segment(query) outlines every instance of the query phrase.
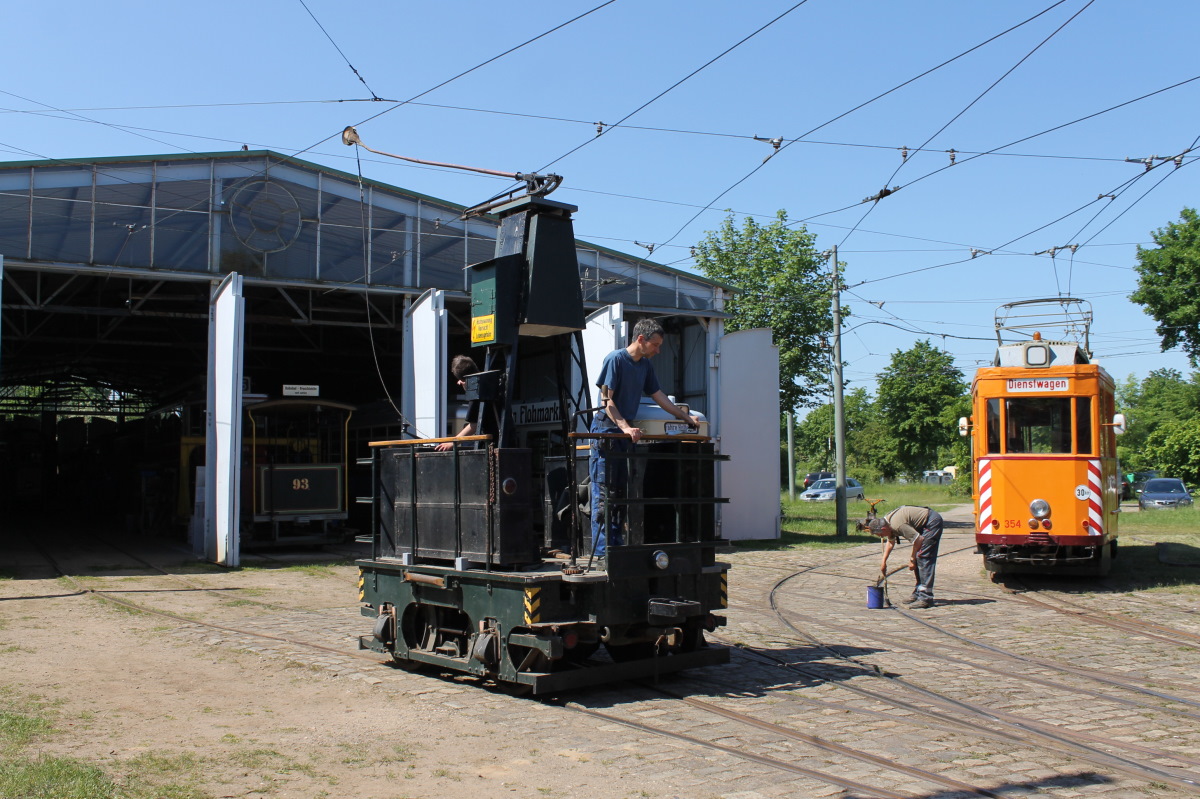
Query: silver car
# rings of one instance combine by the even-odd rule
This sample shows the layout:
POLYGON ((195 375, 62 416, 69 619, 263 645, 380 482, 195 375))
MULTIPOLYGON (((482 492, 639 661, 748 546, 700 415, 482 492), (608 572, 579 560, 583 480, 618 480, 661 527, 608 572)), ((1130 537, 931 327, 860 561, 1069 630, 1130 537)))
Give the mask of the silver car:
MULTIPOLYGON (((834 501, 836 497, 836 487, 837 483, 835 479, 823 479, 815 482, 801 494, 801 499, 808 501, 834 501)), ((862 486, 858 481, 847 478, 846 483, 846 499, 865 499, 862 486)))
POLYGON ((1193 505, 1193 500, 1182 480, 1175 478, 1154 478, 1146 481, 1138 497, 1139 509, 1144 510, 1162 508, 1174 508, 1187 507, 1193 505))

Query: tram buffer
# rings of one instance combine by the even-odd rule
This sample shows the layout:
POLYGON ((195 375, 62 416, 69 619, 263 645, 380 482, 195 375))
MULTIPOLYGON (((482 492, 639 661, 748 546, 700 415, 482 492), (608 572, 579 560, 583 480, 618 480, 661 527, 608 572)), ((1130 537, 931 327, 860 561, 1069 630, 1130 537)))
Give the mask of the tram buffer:
POLYGON ((566 499, 580 496, 576 459, 586 459, 591 411, 581 332, 584 315, 570 206, 530 194, 492 210, 502 219, 494 259, 470 266, 472 346, 486 348, 483 371, 467 380, 468 399, 478 400, 477 436, 373 442, 373 542, 371 558, 359 560, 361 613, 375 620, 373 634, 360 638, 361 646, 388 655, 401 664, 464 672, 537 693, 728 662, 728 649, 708 645, 703 636, 725 621, 713 612, 727 606, 727 564, 718 562, 715 516, 715 463, 722 458, 705 435, 648 435, 630 449, 622 500, 627 527, 622 545, 609 547, 602 571, 592 559, 588 523, 575 500, 558 507, 568 524, 568 552, 557 556, 534 527, 556 496, 539 497, 534 465, 566 460, 566 499), (551 384, 559 428, 537 454, 522 440, 512 413, 519 404, 544 397, 551 384), (447 441, 454 446, 443 453, 423 446, 447 441), (611 660, 596 656, 602 642, 611 660))

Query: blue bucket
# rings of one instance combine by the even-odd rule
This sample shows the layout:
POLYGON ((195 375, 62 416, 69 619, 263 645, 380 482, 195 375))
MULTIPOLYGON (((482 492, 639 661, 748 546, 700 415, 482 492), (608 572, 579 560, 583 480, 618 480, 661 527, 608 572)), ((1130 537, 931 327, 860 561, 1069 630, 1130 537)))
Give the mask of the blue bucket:
POLYGON ((867 609, 879 609, 884 607, 884 589, 879 586, 867 586, 867 609))

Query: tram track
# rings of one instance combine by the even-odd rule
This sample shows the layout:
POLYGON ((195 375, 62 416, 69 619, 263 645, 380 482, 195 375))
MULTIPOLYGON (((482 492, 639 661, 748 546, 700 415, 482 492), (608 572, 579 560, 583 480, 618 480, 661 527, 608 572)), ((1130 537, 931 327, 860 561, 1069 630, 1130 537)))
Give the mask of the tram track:
MULTIPOLYGON (((67 582, 73 589, 72 595, 91 595, 133 611, 147 613, 189 625, 196 625, 223 632, 263 639, 369 661, 387 666, 389 662, 377 657, 359 652, 353 652, 295 639, 218 624, 133 602, 117 595, 113 592, 86 586, 64 571, 56 559, 37 542, 31 541, 32 546, 46 559, 58 578, 67 582)), ((257 603, 275 609, 291 612, 304 611, 304 609, 257 603)), ((123 551, 118 547, 108 544, 119 551, 123 551)))
MULTIPOLYGON (((928 706, 841 681, 831 683, 819 670, 799 665, 764 650, 741 647, 742 651, 794 673, 850 691, 860 696, 938 721, 959 731, 990 740, 1027 747, 1036 745, 1145 782, 1166 784, 1193 793, 1200 784, 1200 775, 1188 773, 1182 775, 1154 765, 1148 765, 1095 747, 1103 746, 1134 752, 1147 757, 1178 762, 1195 762, 1178 754, 1074 730, 1069 730, 943 695, 849 658, 861 668, 861 676, 878 678, 900 686, 921 698, 928 706)), ((894 717, 898 723, 914 723, 907 717, 894 717)))
POLYGON ((1020 592, 1005 585, 1002 589, 1017 601, 1055 612, 1094 624, 1105 626, 1130 634, 1179 646, 1200 648, 1200 634, 1160 624, 1143 619, 1129 619, 1105 613, 1100 613, 1060 597, 1049 600, 1040 596, 1034 597, 1029 594, 1036 590, 1024 582, 1017 580, 1025 589, 1020 592))
MULTIPOLYGON (((1200 634, 1140 618, 1134 618, 1097 611, 1058 596, 1048 600, 1039 589, 1023 583, 1024 590, 1017 590, 998 584, 1002 592, 999 596, 955 590, 947 591, 951 595, 960 597, 1035 606, 1069 616, 1173 645, 1200 648, 1200 634), (1037 598, 1030 595, 1037 592, 1037 598)), ((824 576, 861 581, 861 577, 848 574, 839 574, 829 571, 830 567, 873 556, 868 554, 827 564, 804 566, 800 572, 793 572, 785 568, 756 564, 737 564, 737 568, 750 568, 782 573, 815 573, 824 576)), ((964 551, 970 546, 941 553, 939 557, 964 551)), ((889 577, 902 570, 896 569, 889 573, 889 577)))
MULTIPOLYGON (((658 735, 731 755, 794 775, 806 777, 857 792, 863 796, 908 797, 891 789, 872 786, 818 769, 812 769, 755 752, 729 746, 635 720, 565 703, 564 706, 612 723, 618 723, 658 735)), ((49 554, 42 551, 55 570, 81 594, 89 593, 135 610, 151 613, 189 625, 197 625, 246 637, 273 641, 295 647, 319 650, 383 665, 391 664, 374 656, 315 644, 311 642, 218 624, 159 610, 126 600, 103 590, 86 587, 67 576, 49 554)), ((874 756, 851 749, 837 750, 842 745, 827 741, 702 700, 680 696, 679 701, 695 710, 716 715, 833 753, 871 763, 874 756)), ((998 736, 986 723, 965 723, 956 700, 948 700, 952 705, 941 713, 909 703, 908 708, 933 719, 937 726, 958 729, 995 739, 1028 745, 1028 734, 1017 732, 998 736)), ((1107 759, 1115 756, 1097 752, 1090 758, 1092 762, 1139 779, 1153 779, 1164 784, 1189 790, 1195 789, 1196 782, 1155 767, 1135 768, 1126 763, 1107 759)), ((926 772, 934 777, 932 783, 947 789, 983 796, 997 796, 988 790, 926 772)), ((1146 756, 1178 759, 1170 753, 1144 748, 1146 756)), ((915 772, 893 769, 910 777, 924 779, 920 769, 915 772)), ((895 706, 897 699, 879 694, 878 699, 895 706)), ((270 607, 294 612, 299 609, 257 603, 270 607)), ((878 673, 867 664, 858 664, 867 673, 878 673)), ((1056 751, 1067 749, 1066 744, 1056 751)))
MULTIPOLYGON (((943 635, 961 641, 970 647, 983 649, 1004 657, 1089 679, 1121 689, 1191 706, 1200 707, 1200 702, 1161 692, 1145 686, 1113 678, 1110 673, 1053 660, 1014 653, 940 627, 919 615, 896 607, 902 615, 943 635)), ((1200 644, 1200 635, 1162 625, 1142 619, 1128 619, 1117 617, 1113 626, 1124 633, 1148 627, 1184 639, 1183 641, 1166 639, 1165 643, 1187 646, 1193 638, 1200 644)), ((801 574, 819 574, 823 576, 861 581, 861 576, 838 574, 829 569, 872 555, 867 554, 823 564, 803 566, 801 570, 789 573, 789 578, 801 574)), ((998 596, 959 591, 949 592, 957 596, 992 601, 1027 605, 1038 600, 1021 592, 1006 590, 998 596)), ((1046 608, 1071 616, 1088 618, 1098 616, 1101 621, 1115 621, 1107 614, 1103 614, 1059 598, 1063 603, 1073 606, 1071 610, 1051 607, 1046 608)), ((822 602, 848 605, 853 603, 822 596, 795 592, 793 596, 805 596, 822 602)), ((841 630, 868 637, 880 638, 878 633, 859 629, 836 627, 841 630)), ((738 566, 783 571, 775 567, 756 564, 740 564, 738 566)), ((940 553, 939 557, 963 551, 972 547, 965 547, 940 553)), ((814 619, 810 621, 826 626, 835 627, 823 619, 814 619)), ((1180 687, 1180 682, 1172 680, 1172 687, 1180 687)), ((1156 682, 1153 678, 1147 678, 1146 683, 1156 682)), ((889 576, 902 570, 896 568, 889 576)), ((1027 586, 1028 591, 1037 590, 1027 586)), ((1200 692, 1200 685, 1194 687, 1200 692)))
MULTIPOLYGON (((1099 750, 1083 741, 1141 753, 1146 756, 1180 762, 1180 757, 1172 753, 1079 731, 1066 731, 1062 728, 945 696, 897 677, 863 668, 863 675, 888 680, 921 697, 935 709, 841 681, 835 685, 864 697, 921 715, 932 717, 978 737, 1023 746, 1037 746, 1117 772, 1141 781, 1162 783, 1193 794, 1200 783, 1200 775, 1189 774, 1183 775, 1099 750), (961 714, 965 711, 978 720, 972 720, 961 714)), ((819 673, 763 650, 743 649, 747 653, 785 669, 818 680, 823 679, 819 673)))
MULTIPOLYGON (((848 779, 832 773, 806 767, 737 747, 730 746, 594 710, 574 702, 559 703, 564 708, 614 723, 618 723, 663 737, 686 742, 709 750, 721 752, 787 773, 808 778, 856 792, 862 796, 883 799, 909 799, 910 795, 848 779)), ((187 625, 200 626, 211 630, 354 658, 384 666, 396 666, 391 662, 365 653, 351 652, 298 639, 283 637, 193 618, 130 601, 111 592, 86 586, 67 573, 50 553, 34 541, 34 546, 50 565, 58 578, 67 582, 73 588, 72 595, 90 595, 133 611, 148 613, 187 625)), ((924 779, 935 784, 976 795, 992 797, 997 795, 932 773, 910 767, 898 768, 880 758, 810 736, 742 714, 681 696, 685 704, 822 749, 871 763, 888 766, 892 771, 924 779)), ((143 565, 170 576, 174 576, 115 545, 105 543, 143 565)), ((297 609, 258 603, 267 607, 293 611, 297 609)))
MULTIPOLYGON (((287 612, 297 612, 316 613, 319 609, 307 608, 296 605, 282 605, 239 596, 235 597, 228 596, 223 592, 231 589, 216 589, 197 583, 157 565, 102 537, 97 536, 92 539, 120 553, 134 562, 194 591, 199 591, 211 595, 224 602, 234 602, 287 612)), ((291 565, 284 560, 266 557, 284 567, 291 565)), ((350 580, 331 575, 336 579, 342 580, 353 585, 355 580, 350 580)))
MULTIPOLYGON (((998 657, 1089 680, 1114 688, 1151 697, 1168 702, 1200 708, 1200 701, 1170 694, 1114 678, 1107 673, 1057 661, 1015 653, 949 630, 918 615, 898 608, 893 609, 901 615, 941 635, 966 644, 961 647, 950 647, 955 651, 968 656, 982 650, 998 657)), ((939 652, 930 651, 931 642, 920 641, 914 642, 902 636, 832 622, 806 614, 792 614, 796 618, 832 630, 876 641, 955 664, 1011 678, 1014 672, 982 664, 958 659, 942 654, 946 649, 946 644, 937 644, 939 652)), ((1098 691, 1068 685, 1034 677, 1027 672, 1022 672, 1019 679, 1024 683, 1033 682, 1052 689, 1084 693, 1097 698, 1171 714, 1200 721, 1200 713, 1192 712, 1115 697, 1098 691)), ((798 593, 791 596, 845 605, 851 604, 811 594, 798 593)))
MULTIPOLYGON (((999 799, 1000 795, 986 789, 923 769, 908 766, 856 749, 716 705, 655 687, 639 685, 708 715, 724 718, 746 726, 803 744, 826 753, 856 761, 962 793, 999 799)), ((911 795, 849 779, 830 772, 818 770, 711 741, 649 724, 612 713, 601 712, 577 702, 565 702, 562 706, 598 719, 682 741, 847 789, 861 792, 869 797, 899 797, 906 799, 911 795)))
MULTIPOLYGON (((941 711, 936 714, 940 720, 965 725, 978 733, 995 734, 997 725, 1006 731, 1006 736, 1027 744, 1033 740, 1062 754, 1148 782, 1157 782, 1194 792, 1200 784, 1200 774, 1175 772, 1166 768, 1134 760, 1099 747, 1137 753, 1144 757, 1175 762, 1195 762, 1173 753, 1075 730, 1071 730, 940 694, 840 652, 833 646, 798 628, 777 605, 777 592, 786 582, 811 570, 807 569, 780 579, 771 590, 768 597, 771 609, 781 624, 803 640, 820 648, 838 659, 858 666, 866 674, 889 682, 917 695, 941 711), (975 721, 960 717, 965 710, 975 721)), ((778 658, 779 665, 817 679, 822 676, 778 658)), ((875 693, 872 698, 895 704, 896 698, 875 693)), ((929 709, 910 704, 905 708, 928 714, 929 709)), ((838 687, 862 689, 839 682, 838 687)))

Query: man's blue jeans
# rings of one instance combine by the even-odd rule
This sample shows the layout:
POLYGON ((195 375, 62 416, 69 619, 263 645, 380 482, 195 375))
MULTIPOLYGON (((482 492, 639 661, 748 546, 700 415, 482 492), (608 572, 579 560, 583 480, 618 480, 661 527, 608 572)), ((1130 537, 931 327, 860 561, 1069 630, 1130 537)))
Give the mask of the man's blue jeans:
MULTIPOLYGON (((627 439, 598 439, 591 441, 589 471, 591 494, 592 553, 595 558, 605 558, 609 544, 619 546, 624 543, 622 530, 625 514, 624 506, 608 501, 625 496, 629 460, 621 455, 632 451, 632 442, 627 439)), ((592 433, 620 433, 619 429, 611 424, 602 414, 597 414, 591 428, 592 433)))
POLYGON ((916 576, 917 582, 915 593, 918 598, 932 600, 938 553, 943 527, 943 519, 936 511, 930 510, 928 518, 922 533, 922 540, 920 549, 913 554, 916 562, 916 576))

